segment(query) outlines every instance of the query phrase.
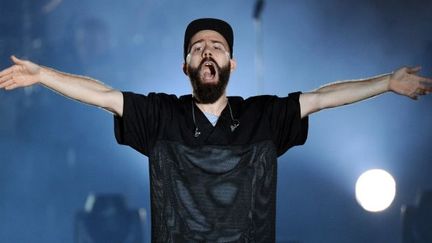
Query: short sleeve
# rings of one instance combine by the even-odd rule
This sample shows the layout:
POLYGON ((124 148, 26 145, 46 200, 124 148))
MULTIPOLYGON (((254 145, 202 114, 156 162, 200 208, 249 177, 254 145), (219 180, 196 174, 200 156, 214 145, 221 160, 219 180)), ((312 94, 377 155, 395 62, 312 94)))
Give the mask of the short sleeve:
POLYGON ((153 146, 157 138, 158 132, 160 129, 162 116, 161 111, 161 97, 154 93, 150 93, 148 96, 129 92, 122 92, 124 100, 123 111, 123 117, 114 116, 114 130, 116 139, 119 144, 128 145, 148 157, 149 152, 153 146))
POLYGON ((272 137, 277 149, 278 156, 280 156, 286 152, 290 148, 297 145, 301 145, 306 142, 308 130, 308 117, 301 118, 300 104, 299 99, 301 92, 290 93, 287 97, 280 98, 276 96, 272 103, 271 101, 272 106, 270 110, 270 121, 272 133, 272 137))

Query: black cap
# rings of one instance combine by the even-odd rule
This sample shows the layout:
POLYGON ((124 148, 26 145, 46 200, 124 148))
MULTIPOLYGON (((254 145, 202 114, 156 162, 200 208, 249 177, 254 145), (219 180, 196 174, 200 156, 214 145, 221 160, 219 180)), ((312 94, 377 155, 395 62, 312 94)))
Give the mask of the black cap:
POLYGON ((217 32, 223 36, 228 44, 230 49, 230 54, 232 58, 233 54, 233 44, 234 40, 233 31, 231 27, 228 23, 224 21, 219 19, 209 18, 203 18, 197 19, 192 21, 187 27, 185 32, 184 41, 184 61, 188 53, 188 49, 189 43, 192 37, 198 32, 204 30, 212 30, 217 32))

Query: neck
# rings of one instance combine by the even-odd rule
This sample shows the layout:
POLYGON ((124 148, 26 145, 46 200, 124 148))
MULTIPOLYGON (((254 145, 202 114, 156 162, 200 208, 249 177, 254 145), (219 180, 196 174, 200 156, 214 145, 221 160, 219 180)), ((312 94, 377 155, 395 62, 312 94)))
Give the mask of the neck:
POLYGON ((227 104, 228 102, 228 100, 225 93, 215 102, 210 104, 195 103, 202 112, 210 113, 217 116, 221 116, 220 115, 227 104))

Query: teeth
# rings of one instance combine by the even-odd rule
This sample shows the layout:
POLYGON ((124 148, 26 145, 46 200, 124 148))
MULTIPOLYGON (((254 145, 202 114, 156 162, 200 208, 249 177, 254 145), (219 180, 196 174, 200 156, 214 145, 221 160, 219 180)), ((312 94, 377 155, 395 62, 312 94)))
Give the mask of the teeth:
POLYGON ((205 61, 203 65, 204 67, 208 68, 210 72, 209 74, 214 76, 216 72, 215 69, 214 63, 210 61, 205 61))

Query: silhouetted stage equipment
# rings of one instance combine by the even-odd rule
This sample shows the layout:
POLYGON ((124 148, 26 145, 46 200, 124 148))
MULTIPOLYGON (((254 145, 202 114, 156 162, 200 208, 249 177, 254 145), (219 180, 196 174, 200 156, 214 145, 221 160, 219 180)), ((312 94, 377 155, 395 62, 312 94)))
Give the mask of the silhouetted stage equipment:
POLYGON ((402 208, 402 213, 403 237, 403 243, 432 243, 432 191, 426 191, 420 194, 416 206, 406 206, 402 208))
POLYGON ((144 236, 143 233, 143 226, 144 220, 140 214, 139 210, 131 210, 127 208, 123 195, 113 194, 94 195, 92 194, 88 196, 84 210, 77 212, 75 219, 75 243, 143 243, 144 236))

